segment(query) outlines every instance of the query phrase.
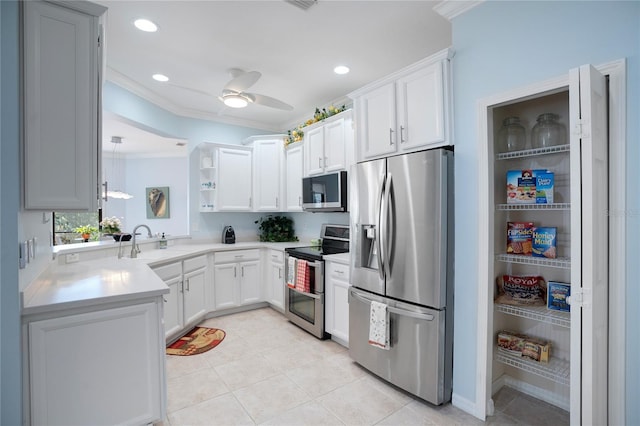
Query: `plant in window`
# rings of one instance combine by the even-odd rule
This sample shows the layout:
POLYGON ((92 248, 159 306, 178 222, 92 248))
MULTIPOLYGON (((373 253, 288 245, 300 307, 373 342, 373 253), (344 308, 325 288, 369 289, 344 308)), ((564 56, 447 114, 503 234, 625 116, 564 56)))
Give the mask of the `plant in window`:
POLYGON ((254 223, 259 223, 259 230, 260 232, 259 237, 261 242, 285 242, 298 241, 293 226, 293 221, 291 218, 283 216, 272 216, 270 215, 265 218, 261 218, 254 223))
POLYGON ((80 234, 82 234, 81 235, 85 242, 87 242, 92 234, 97 234, 98 230, 95 226, 89 225, 86 225, 75 228, 74 231, 80 234))
POLYGON ((118 218, 114 216, 115 217, 108 217, 104 219, 99 223, 102 229, 102 234, 115 234, 121 232, 121 226, 122 226, 121 222, 118 218))

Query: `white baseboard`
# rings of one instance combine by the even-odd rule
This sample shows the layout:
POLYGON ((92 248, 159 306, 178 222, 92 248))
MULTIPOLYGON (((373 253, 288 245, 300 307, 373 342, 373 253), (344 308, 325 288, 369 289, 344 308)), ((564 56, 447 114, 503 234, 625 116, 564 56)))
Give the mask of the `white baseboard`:
POLYGON ((470 414, 479 419, 484 421, 486 419, 481 415, 480 415, 476 405, 475 401, 470 400, 460 396, 454 392, 452 395, 452 402, 451 400, 452 405, 470 414))
POLYGON ((536 386, 534 386, 524 381, 519 380, 505 374, 500 377, 492 383, 492 394, 494 394, 504 386, 506 386, 560 408, 567 411, 570 411, 570 402, 569 398, 536 386))

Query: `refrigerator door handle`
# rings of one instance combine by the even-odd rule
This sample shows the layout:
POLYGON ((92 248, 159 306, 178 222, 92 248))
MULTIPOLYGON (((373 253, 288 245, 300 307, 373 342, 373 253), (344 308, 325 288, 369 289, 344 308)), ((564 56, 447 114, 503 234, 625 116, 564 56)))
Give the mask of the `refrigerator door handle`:
POLYGON ((384 209, 385 215, 383 219, 385 224, 385 231, 384 244, 385 248, 384 267, 385 271, 390 271, 391 254, 394 237, 394 227, 391 194, 393 182, 391 173, 387 173, 384 200, 385 207, 384 209))
MULTIPOLYGON (((435 318, 432 314, 420 313, 407 310, 387 305, 387 312, 397 314, 402 316, 409 317, 421 320, 429 321, 433 321, 435 318)), ((369 303, 373 300, 367 298, 363 296, 355 290, 351 289, 351 294, 354 298, 359 300, 365 303, 369 303)))
POLYGON ((380 280, 384 280, 386 273, 384 267, 384 261, 385 253, 384 242, 380 240, 386 231, 386 229, 382 231, 383 221, 384 193, 385 189, 386 179, 386 175, 382 177, 382 182, 380 186, 380 191, 378 199, 378 203, 379 209, 377 217, 376 232, 376 243, 378 255, 377 257, 378 263, 378 271, 380 280))

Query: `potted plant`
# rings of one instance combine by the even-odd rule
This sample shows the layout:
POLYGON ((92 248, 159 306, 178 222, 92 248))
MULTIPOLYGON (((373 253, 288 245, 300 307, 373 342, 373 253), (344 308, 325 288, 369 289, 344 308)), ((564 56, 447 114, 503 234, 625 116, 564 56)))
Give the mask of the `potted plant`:
POLYGON ((291 218, 283 216, 274 216, 270 215, 265 218, 261 218, 254 222, 258 224, 260 233, 259 236, 261 242, 285 242, 298 241, 293 226, 293 221, 291 218))
POLYGON ((80 233, 82 237, 84 241, 84 242, 88 242, 89 239, 91 235, 98 232, 98 230, 95 226, 89 225, 83 225, 85 226, 81 226, 74 229, 74 232, 80 233))

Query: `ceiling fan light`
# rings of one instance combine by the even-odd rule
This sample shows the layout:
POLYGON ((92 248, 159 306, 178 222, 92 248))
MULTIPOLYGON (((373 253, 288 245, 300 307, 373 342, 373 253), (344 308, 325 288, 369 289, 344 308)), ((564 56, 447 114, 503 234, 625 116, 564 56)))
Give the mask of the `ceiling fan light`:
POLYGON ((223 101, 226 106, 233 108, 243 108, 247 106, 248 105, 248 101, 245 97, 238 95, 230 94, 232 95, 227 95, 223 97, 223 101))

